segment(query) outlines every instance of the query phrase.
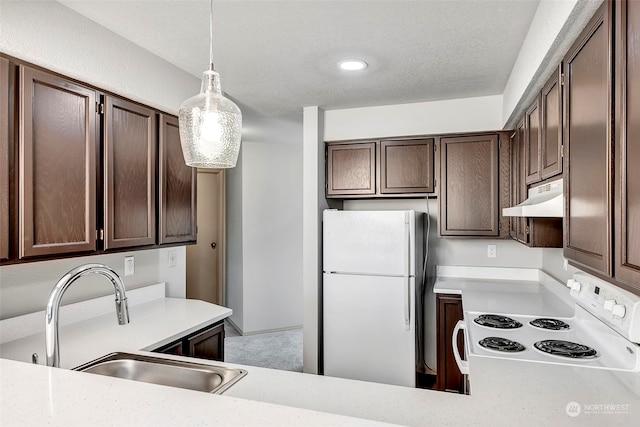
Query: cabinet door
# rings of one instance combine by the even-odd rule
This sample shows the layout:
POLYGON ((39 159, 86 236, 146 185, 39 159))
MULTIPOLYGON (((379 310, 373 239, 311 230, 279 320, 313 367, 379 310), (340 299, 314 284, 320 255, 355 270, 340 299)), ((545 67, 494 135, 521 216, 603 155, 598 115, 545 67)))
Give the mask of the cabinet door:
POLYGON ((20 137, 20 197, 19 258, 96 250, 96 92, 61 77, 27 67, 20 67, 20 110, 19 115, 20 137))
POLYGON ((155 352, 166 354, 176 355, 183 356, 187 356, 184 352, 183 340, 179 340, 179 341, 172 343, 154 351, 155 352))
MULTIPOLYGON (((452 345, 452 337, 453 331, 458 321, 463 319, 463 313, 462 300, 460 295, 437 294, 437 304, 436 308, 437 324, 437 389, 441 391, 448 391, 460 393, 464 393, 464 377, 457 365, 454 357, 452 345)), ((461 332, 457 339, 458 350, 460 355, 464 355, 464 340, 463 335, 461 332)))
POLYGON ((616 41, 616 138, 616 154, 615 211, 617 220, 615 226, 615 277, 637 293, 640 288, 640 167, 640 95, 640 1, 623 1, 616 4, 616 26, 617 30, 616 41))
POLYGON ((9 74, 10 70, 9 61, 5 58, 0 58, 0 260, 9 259, 9 183, 10 178, 9 147, 9 74))
POLYGON ((156 122, 154 111, 125 100, 107 95, 105 103, 104 116, 104 249, 150 245, 155 243, 156 215, 155 182, 156 144, 156 122))
POLYGON ((538 96, 533 103, 525 113, 525 156, 526 184, 530 184, 539 182, 541 178, 540 169, 540 149, 541 145, 540 118, 540 99, 538 96))
MULTIPOLYGON (((517 160, 519 164, 518 172, 518 182, 517 197, 518 203, 524 202, 528 195, 527 190, 525 160, 526 162, 525 145, 525 120, 521 120, 516 129, 519 151, 519 156, 517 160)), ((517 234, 516 239, 521 242, 527 244, 529 243, 529 236, 528 223, 529 219, 524 217, 517 217, 517 234)))
POLYGON ((434 189, 434 172, 433 165, 434 139, 396 141, 390 140, 380 141, 380 193, 385 194, 414 193, 432 193, 434 189))
POLYGON ((374 195, 376 192, 376 184, 375 167, 376 161, 375 150, 376 142, 364 142, 366 143, 342 144, 328 144, 327 149, 327 196, 360 195, 374 195))
MULTIPOLYGON (((510 206, 516 205, 524 201, 527 196, 527 190, 525 172, 525 147, 524 140, 525 136, 524 123, 524 119, 522 119, 510 137, 510 143, 511 149, 510 156, 510 206)), ((528 244, 527 222, 527 218, 519 217, 511 217, 510 222, 510 237, 523 243, 528 244)))
POLYGON ((196 168, 192 168, 186 165, 182 154, 177 117, 160 114, 159 121, 160 136, 159 140, 159 244, 196 241, 196 168))
POLYGON ((541 136, 542 140, 541 151, 541 178, 545 179, 562 173, 562 165, 563 161, 562 154, 562 93, 560 80, 561 70, 561 65, 542 89, 541 98, 542 128, 541 136))
MULTIPOLYGON (((516 130, 510 135, 510 144, 511 148, 510 155, 510 205, 513 206, 519 204, 519 180, 520 166, 519 162, 520 156, 520 148, 518 144, 518 134, 516 130)), ((512 239, 517 239, 519 222, 517 217, 510 217, 510 227, 509 234, 512 239)))
POLYGON ((611 238, 612 182, 611 168, 612 134, 611 130, 612 112, 611 102, 612 98, 611 29, 609 18, 613 2, 604 2, 570 50, 563 61, 565 73, 565 114, 564 127, 567 156, 565 180, 565 223, 564 256, 582 268, 590 269, 605 276, 611 276, 611 238))
POLYGON ((440 233, 444 236, 499 236, 499 230, 499 151, 497 134, 487 134, 485 135, 442 138, 440 146, 440 169, 441 179, 439 187, 440 217, 440 233))
POLYGON ((224 324, 220 323, 200 333, 186 339, 187 340, 189 351, 189 356, 193 357, 213 360, 224 361, 224 324))

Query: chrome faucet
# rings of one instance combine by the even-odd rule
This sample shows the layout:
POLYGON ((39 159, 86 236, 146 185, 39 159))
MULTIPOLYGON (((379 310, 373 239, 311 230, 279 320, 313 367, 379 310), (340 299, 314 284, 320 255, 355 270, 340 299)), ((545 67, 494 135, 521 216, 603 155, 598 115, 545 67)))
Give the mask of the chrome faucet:
POLYGON ((45 333, 46 355, 46 366, 59 367, 59 350, 58 327, 59 307, 63 294, 74 281, 83 276, 91 274, 98 274, 103 276, 110 280, 114 287, 116 299, 115 299, 118 322, 121 325, 128 324, 129 320, 128 307, 125 288, 121 279, 114 270, 105 265, 99 264, 85 264, 72 269, 59 280, 51 291, 46 308, 46 326, 45 333))

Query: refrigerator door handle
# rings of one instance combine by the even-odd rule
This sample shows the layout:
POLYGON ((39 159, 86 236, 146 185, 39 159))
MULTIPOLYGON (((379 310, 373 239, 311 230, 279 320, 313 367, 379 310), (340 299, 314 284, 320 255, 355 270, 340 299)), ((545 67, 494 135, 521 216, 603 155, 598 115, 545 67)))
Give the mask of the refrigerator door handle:
POLYGON ((408 276, 406 279, 406 285, 404 288, 404 312, 405 330, 410 330, 410 295, 411 281, 408 276))
POLYGON ((410 253, 411 249, 410 247, 411 243, 410 238, 410 217, 409 212, 405 212, 404 237, 404 273, 406 280, 406 285, 404 291, 404 310, 405 330, 410 330, 410 301, 411 297, 410 293, 411 285, 411 280, 409 276, 411 259, 410 253))

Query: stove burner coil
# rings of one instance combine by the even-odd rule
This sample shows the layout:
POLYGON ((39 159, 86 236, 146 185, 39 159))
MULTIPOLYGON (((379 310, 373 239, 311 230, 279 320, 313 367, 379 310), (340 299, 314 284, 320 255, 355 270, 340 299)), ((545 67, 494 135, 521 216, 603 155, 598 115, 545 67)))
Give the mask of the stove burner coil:
POLYGON ((479 344, 483 347, 492 350, 503 352, 507 352, 514 353, 524 351, 525 347, 521 344, 515 341, 510 340, 505 338, 497 337, 488 337, 479 341, 479 344))
POLYGON ((515 320, 508 317, 492 314, 484 314, 474 319, 474 323, 487 327, 501 329, 514 329, 522 327, 521 323, 515 320))
POLYGON ((538 318, 528 322, 534 327, 549 330, 559 331, 566 330, 570 330, 570 325, 560 320, 548 318, 538 318))
POLYGON ((567 341, 557 340, 545 340, 534 343, 535 348, 541 351, 552 355, 575 359, 588 359, 597 358, 598 354, 596 350, 588 346, 567 341))

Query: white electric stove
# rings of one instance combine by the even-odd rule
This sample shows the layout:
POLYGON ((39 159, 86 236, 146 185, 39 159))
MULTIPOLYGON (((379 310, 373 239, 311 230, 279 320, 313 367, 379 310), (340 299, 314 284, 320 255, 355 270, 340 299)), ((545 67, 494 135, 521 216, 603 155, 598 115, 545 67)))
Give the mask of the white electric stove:
MULTIPOLYGON (((464 328, 466 360, 470 356, 500 358, 536 363, 576 366, 617 371, 640 372, 640 321, 640 297, 587 274, 577 273, 568 283, 571 298, 576 302, 573 317, 539 316, 505 312, 497 313, 486 313, 465 311, 465 320, 458 323, 453 338, 455 342, 459 330, 464 328)), ((457 362, 463 374, 468 374, 468 363, 457 354, 457 345, 452 343, 457 362)))

